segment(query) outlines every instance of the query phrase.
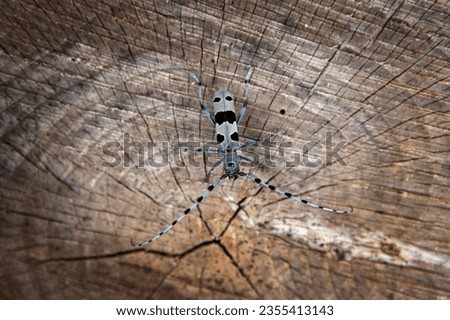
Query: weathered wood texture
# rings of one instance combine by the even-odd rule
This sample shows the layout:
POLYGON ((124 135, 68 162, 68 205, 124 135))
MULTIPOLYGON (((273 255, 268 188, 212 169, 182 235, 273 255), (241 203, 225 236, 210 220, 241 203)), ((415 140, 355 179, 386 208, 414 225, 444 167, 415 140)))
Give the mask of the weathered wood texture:
POLYGON ((448 299, 450 295, 450 66, 450 7, 446 1, 224 1, 178 1, 4 0, 0 8, 1 201, 0 298, 187 298, 388 299, 448 299), (346 141, 339 153, 347 165, 335 162, 314 167, 303 164, 287 169, 279 160, 275 169, 264 166, 244 169, 289 191, 337 208, 355 207, 353 215, 333 215, 289 201, 242 178, 225 182, 175 229, 144 250, 132 250, 129 240, 141 241, 160 231, 207 188, 203 166, 190 164, 185 154, 183 168, 170 156, 167 166, 139 165, 138 151, 129 144, 153 142, 157 160, 172 148, 168 141, 186 141, 194 133, 196 141, 212 141, 215 135, 196 102, 196 87, 188 77, 190 69, 200 74, 206 86, 205 102, 209 102, 215 89, 228 87, 242 104, 242 81, 248 67, 254 66, 249 112, 239 131, 244 140, 281 129, 287 132, 278 142, 294 142, 294 148, 285 149, 288 160, 306 144, 314 161, 324 161, 327 131, 333 135, 333 146, 346 141), (101 163, 112 159, 101 151, 107 142, 117 142, 128 166, 106 167, 101 163))

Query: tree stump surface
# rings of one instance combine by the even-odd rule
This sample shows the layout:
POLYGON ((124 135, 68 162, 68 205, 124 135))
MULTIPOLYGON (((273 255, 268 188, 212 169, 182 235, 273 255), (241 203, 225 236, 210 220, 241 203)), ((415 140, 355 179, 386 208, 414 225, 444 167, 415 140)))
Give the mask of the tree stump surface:
MULTIPOLYGON (((450 295, 450 50, 450 8, 445 1, 279 1, 128 1, 4 0, 0 10, 0 107, 1 299, 448 299, 450 295), (214 141, 214 130, 201 112, 196 96, 197 87, 188 74, 194 70, 204 82, 204 103, 212 113, 212 96, 217 88, 233 91, 239 111, 243 101, 243 79, 249 67, 254 67, 248 113, 239 128, 240 139, 257 139, 282 129, 286 133, 273 141, 288 148, 274 154, 275 165, 242 166, 243 170, 286 191, 326 206, 355 209, 351 215, 337 215, 296 203, 243 178, 224 181, 175 228, 143 250, 134 250, 129 241, 142 241, 162 231, 206 190, 204 158, 199 154, 173 152, 175 144, 194 140, 198 144, 214 141), (326 158, 327 151, 341 145, 338 157, 326 158), (294 166, 284 165, 301 154, 302 162, 294 166), (120 165, 106 165, 120 159, 120 165)), ((222 169, 216 169, 209 183, 216 180, 222 169)))

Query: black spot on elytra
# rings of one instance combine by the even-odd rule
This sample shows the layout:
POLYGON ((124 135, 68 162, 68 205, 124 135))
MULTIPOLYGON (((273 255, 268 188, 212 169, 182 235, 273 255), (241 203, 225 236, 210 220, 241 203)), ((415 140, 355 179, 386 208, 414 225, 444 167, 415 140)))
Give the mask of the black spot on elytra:
POLYGON ((215 104, 216 102, 220 102, 221 100, 221 98, 219 97, 218 97, 214 98, 214 100, 215 104))
POLYGON ((220 125, 224 123, 226 119, 225 117, 225 113, 223 112, 217 112, 215 115, 215 119, 216 123, 220 125))
POLYGON ((237 132, 233 132, 235 133, 231 134, 230 138, 232 139, 230 140, 236 141, 240 140, 239 139, 238 133, 237 132))
POLYGON ((233 99, 231 96, 227 96, 226 95, 225 100, 230 101, 234 100, 233 99))
POLYGON ((225 121, 231 124, 234 124, 232 123, 236 122, 236 116, 234 111, 226 110, 228 111, 221 111, 216 113, 215 116, 215 120, 218 125, 220 125, 224 123, 225 121))
POLYGON ((217 140, 219 144, 223 142, 225 139, 223 135, 221 134, 217 134, 217 140))

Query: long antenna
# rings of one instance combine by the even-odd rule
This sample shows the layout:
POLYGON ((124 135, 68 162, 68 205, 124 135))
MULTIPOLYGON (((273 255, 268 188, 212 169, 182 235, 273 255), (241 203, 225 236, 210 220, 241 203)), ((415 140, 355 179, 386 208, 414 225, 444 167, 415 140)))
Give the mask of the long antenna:
POLYGON ((353 210, 352 208, 348 210, 343 210, 326 207, 322 205, 311 202, 287 192, 284 191, 274 186, 262 181, 261 179, 254 177, 247 173, 239 172, 240 175, 245 177, 249 180, 258 184, 263 187, 271 190, 282 196, 287 197, 295 201, 309 206, 315 208, 323 210, 340 214, 350 214, 353 210))
POLYGON ((188 208, 176 219, 167 227, 158 234, 147 240, 138 244, 131 242, 132 245, 137 248, 141 248, 146 246, 171 230, 177 224, 182 220, 193 210, 216 188, 226 176, 228 175, 224 174, 211 185, 207 189, 191 206, 192 207, 188 208))

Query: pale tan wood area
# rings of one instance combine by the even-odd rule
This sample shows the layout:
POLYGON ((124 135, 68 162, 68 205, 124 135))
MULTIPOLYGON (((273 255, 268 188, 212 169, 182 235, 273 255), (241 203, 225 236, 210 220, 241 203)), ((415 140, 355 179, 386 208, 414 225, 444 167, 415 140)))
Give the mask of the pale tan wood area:
MULTIPOLYGON (((448 299, 450 295, 450 66, 450 6, 444 1, 178 1, 4 0, 0 8, 0 200, 0 299, 250 299, 448 299), (202 114, 196 98, 197 88, 188 73, 195 70, 205 84, 204 100, 209 109, 215 88, 233 90, 239 107, 243 102, 243 78, 251 65, 256 70, 251 81, 249 110, 239 130, 241 139, 256 139, 281 129, 287 132, 275 142, 293 146, 275 154, 275 168, 268 164, 242 169, 293 194, 336 208, 355 208, 351 215, 335 215, 288 200, 243 178, 224 182, 173 230, 143 250, 133 250, 129 240, 142 241, 161 231, 207 189, 203 155, 182 153, 184 163, 173 155, 176 141, 210 142, 215 140, 214 130, 202 114), (303 154, 303 146, 309 148, 309 160, 322 164, 286 167, 284 161, 303 154), (335 158, 326 163, 326 150, 341 144, 342 164, 335 158), (121 163, 113 168, 101 164, 114 159, 103 152, 108 143, 121 163), (165 154, 169 160, 159 166, 165 154), (148 157, 152 145, 154 159, 148 157), (140 159, 139 147, 146 152, 140 159)), ((213 174, 212 181, 220 175, 222 168, 213 174)))

